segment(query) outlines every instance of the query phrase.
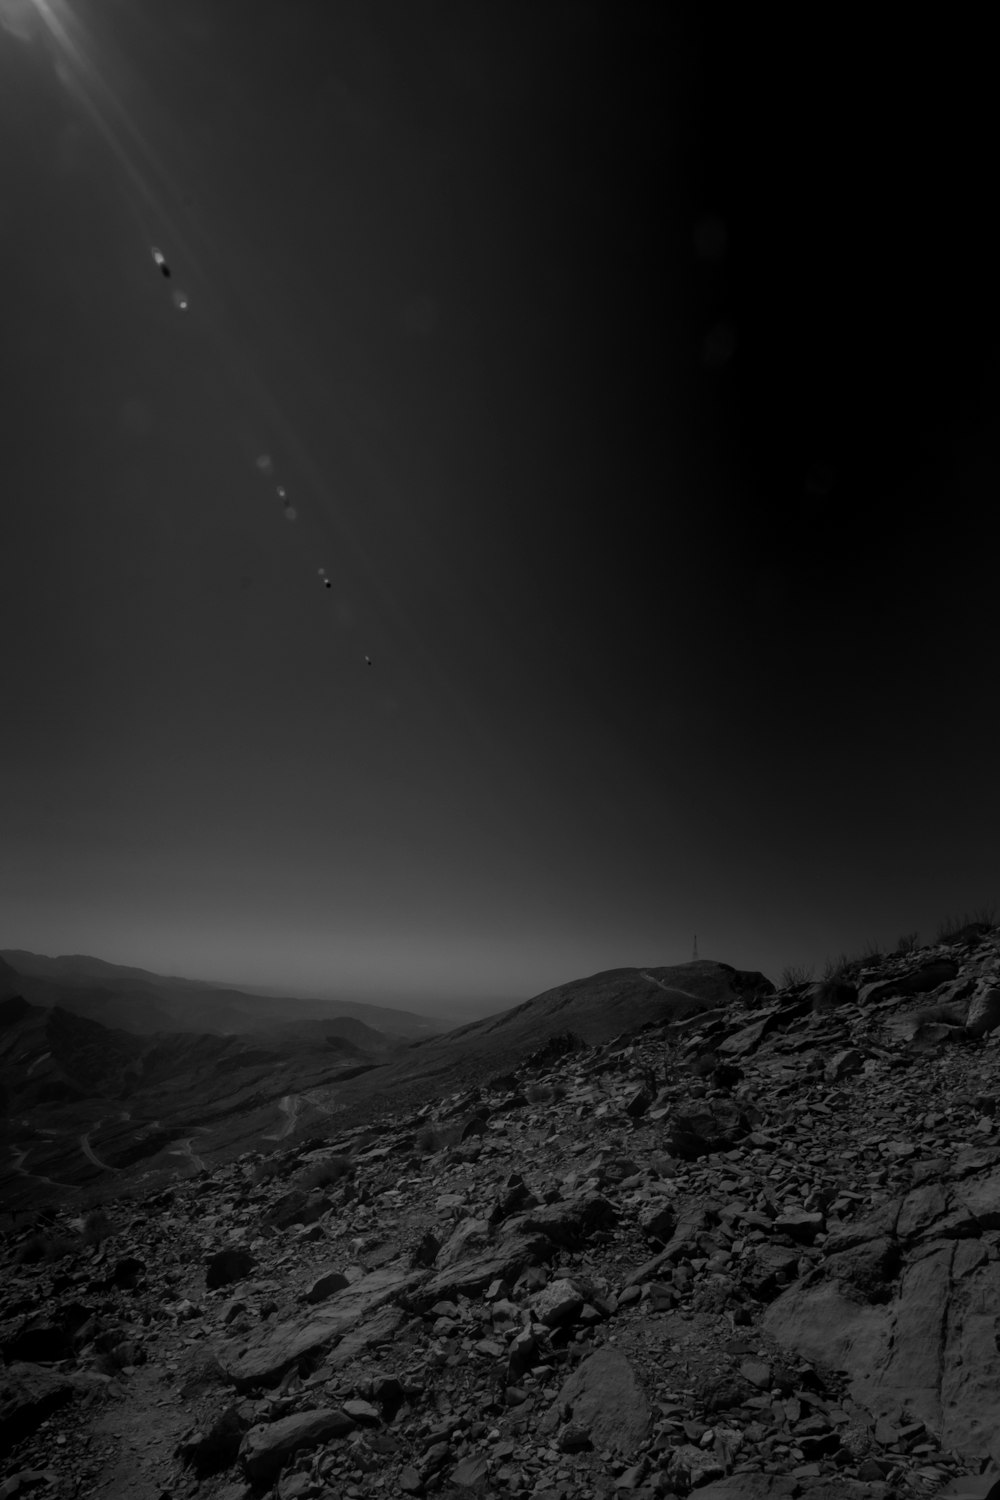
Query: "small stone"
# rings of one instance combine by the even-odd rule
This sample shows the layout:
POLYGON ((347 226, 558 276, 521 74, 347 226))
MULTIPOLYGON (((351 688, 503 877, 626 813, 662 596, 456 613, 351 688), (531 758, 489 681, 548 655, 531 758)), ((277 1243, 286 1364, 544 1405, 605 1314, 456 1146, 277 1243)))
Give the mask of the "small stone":
POLYGON ((451 1475, 451 1482, 460 1488, 471 1488, 485 1481, 488 1471, 488 1462, 485 1457, 479 1455, 464 1457, 456 1466, 451 1475))
POLYGON ((772 1383, 772 1366, 768 1363, 755 1360, 745 1360, 740 1364, 739 1371, 742 1377, 761 1390, 769 1390, 772 1383))

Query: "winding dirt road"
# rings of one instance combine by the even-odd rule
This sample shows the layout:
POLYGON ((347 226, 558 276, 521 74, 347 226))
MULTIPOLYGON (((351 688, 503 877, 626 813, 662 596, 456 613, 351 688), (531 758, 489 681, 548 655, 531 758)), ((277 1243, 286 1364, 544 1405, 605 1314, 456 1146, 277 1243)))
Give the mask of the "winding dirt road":
POLYGON ((183 1155, 188 1157, 197 1171, 205 1170, 205 1164, 202 1158, 193 1150, 193 1137, 189 1137, 178 1140, 175 1146, 170 1150, 169 1154, 183 1155))
POLYGON ((295 1095, 285 1095, 279 1101, 279 1108, 285 1116, 285 1120, 278 1131, 267 1134, 262 1138, 279 1141, 284 1139, 294 1131, 297 1118, 303 1103, 301 1096, 295 1095))
MULTIPOLYGON (((116 1174, 120 1170, 112 1167, 97 1156, 90 1144, 89 1137, 92 1131, 88 1131, 81 1134, 79 1138, 80 1147, 87 1160, 101 1170, 116 1174)), ((97 1130, 104 1121, 100 1121, 90 1129, 97 1130)))

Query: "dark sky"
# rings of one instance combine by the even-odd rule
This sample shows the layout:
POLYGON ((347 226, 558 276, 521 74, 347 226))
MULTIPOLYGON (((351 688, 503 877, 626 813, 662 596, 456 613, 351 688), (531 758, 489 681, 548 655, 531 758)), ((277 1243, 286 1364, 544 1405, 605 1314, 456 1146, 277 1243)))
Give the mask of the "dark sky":
POLYGON ((686 961, 692 952, 769 972, 882 943, 998 898, 997 526, 1000 365, 992 147, 997 135, 987 37, 908 17, 904 28, 717 19, 695 4, 453 0, 0 0, 0 388, 3 447, 0 799, 0 945, 101 956, 165 971, 405 1001, 512 1001, 601 968, 686 961))

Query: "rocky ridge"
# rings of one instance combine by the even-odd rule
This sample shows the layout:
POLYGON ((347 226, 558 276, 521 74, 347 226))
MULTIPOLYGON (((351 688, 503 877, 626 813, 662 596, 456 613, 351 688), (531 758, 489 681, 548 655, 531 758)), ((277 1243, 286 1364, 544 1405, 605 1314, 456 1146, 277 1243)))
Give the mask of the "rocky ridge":
POLYGON ((764 994, 758 989, 727 1005, 587 1046, 568 1029, 511 1072, 404 1115, 288 1143, 268 1157, 256 1153, 79 1222, 64 1210, 6 1237, 0 1299, 2 1496, 283 1500, 412 1495, 584 1500, 615 1496, 809 1497, 813 1500, 989 1495, 1000 1458, 1000 1140, 997 1136, 1000 932, 979 927, 935 947, 886 957, 828 983, 764 994))

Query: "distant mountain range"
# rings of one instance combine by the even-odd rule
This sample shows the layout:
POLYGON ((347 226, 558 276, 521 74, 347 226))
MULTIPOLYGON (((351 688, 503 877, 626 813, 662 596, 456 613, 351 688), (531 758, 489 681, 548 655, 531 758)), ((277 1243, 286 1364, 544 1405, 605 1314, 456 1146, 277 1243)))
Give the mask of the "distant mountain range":
POLYGON ((428 1018, 363 1005, 335 1007, 315 1001, 276 1001, 194 981, 170 979, 84 957, 49 959, 9 949, 0 961, 0 1199, 11 1211, 131 1183, 142 1193, 252 1151, 272 1152, 279 1142, 328 1139, 329 1133, 403 1107, 420 1107, 455 1089, 475 1089, 504 1075, 541 1049, 600 1043, 640 1027, 727 1008, 739 998, 772 992, 767 979, 707 960, 668 968, 616 969, 571 982, 491 1017, 436 1035, 428 1018), (396 1026, 393 1032, 379 1029, 350 1011, 396 1026))
POLYGON ((188 1031, 226 1035, 242 1034, 275 1024, 354 1018, 375 1030, 407 1039, 425 1038, 449 1030, 450 1021, 402 1010, 347 1000, 290 997, 270 994, 254 986, 252 991, 219 982, 170 977, 84 955, 43 956, 20 949, 0 950, 0 993, 19 993, 34 1005, 58 1005, 108 1026, 142 1034, 188 1031))

